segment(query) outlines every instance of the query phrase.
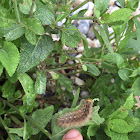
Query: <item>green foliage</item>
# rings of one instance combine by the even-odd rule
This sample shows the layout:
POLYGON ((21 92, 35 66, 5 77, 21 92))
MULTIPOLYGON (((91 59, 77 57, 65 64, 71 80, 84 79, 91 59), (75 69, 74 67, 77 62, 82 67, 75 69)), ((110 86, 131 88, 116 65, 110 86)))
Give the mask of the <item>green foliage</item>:
MULTIPOLYGON (((54 107, 52 106, 50 106, 44 109, 41 109, 34 111, 32 115, 32 119, 33 119, 44 128, 45 128, 47 124, 51 119, 54 111, 54 107)), ((36 135, 38 132, 39 134, 39 129, 38 128, 34 128, 33 126, 33 133, 31 134, 36 135)))
POLYGON ((100 33, 101 36, 106 46, 111 53, 113 53, 114 52, 109 42, 109 38, 108 38, 106 33, 104 29, 100 26, 98 26, 100 33))
POLYGON ((134 104, 134 99, 133 94, 130 94, 123 106, 122 106, 108 117, 107 123, 107 127, 105 129, 106 134, 112 138, 112 139, 116 139, 117 135, 121 138, 121 137, 123 138, 124 136, 124 139, 128 139, 128 133, 133 131, 136 127, 138 124, 138 120, 135 118, 129 116, 129 112, 130 112, 134 104))
POLYGON ((3 71, 3 67, 1 63, 0 66, 0 77, 2 73, 3 71))
POLYGON ((8 11, 9 10, 0 5, 0 17, 1 23, 0 27, 8 27, 12 24, 12 20, 10 18, 10 12, 8 11))
POLYGON ((76 48, 79 43, 81 39, 80 33, 78 29, 74 26, 70 24, 66 25, 66 26, 62 31, 62 36, 61 41, 62 39, 63 44, 65 44, 70 47, 75 48, 76 48))
POLYGON ((73 127, 65 128, 61 128, 57 123, 57 118, 65 113, 75 111, 80 108, 83 103, 79 104, 80 99, 93 99, 99 98, 98 103, 94 101, 92 119, 75 129, 79 130, 85 139, 104 140, 138 140, 140 136, 140 108, 136 109, 138 95, 140 97, 140 65, 139 61, 140 57, 140 32, 140 28, 139 15, 134 15, 138 7, 139 0, 130 0, 126 2, 123 0, 117 0, 122 7, 110 14, 108 12, 109 0, 93 0, 94 6, 94 16, 88 17, 84 16, 88 9, 81 10, 75 15, 71 14, 88 2, 88 0, 85 1, 73 9, 70 8, 75 1, 59 0, 53 0, 49 1, 43 0, 2 0, 0 3, 0 84, 1 82, 0 91, 0 139, 15 140, 27 139, 43 140, 47 139, 56 140, 61 140, 63 136, 69 129, 73 129, 73 127), (96 37, 100 43, 100 47, 97 48, 89 46, 88 42, 85 36, 72 24, 73 20, 92 20, 94 24, 93 30, 96 37), (73 54, 77 54, 77 47, 80 42, 84 47, 81 58, 75 58, 73 54), (79 74, 82 79, 84 84, 77 86, 75 79, 79 74), (81 96, 84 90, 89 92, 88 96, 81 96), (112 27, 113 33, 109 33, 108 27, 112 27), (65 107, 64 109, 60 111, 61 107, 65 107), (61 26, 57 23, 62 22, 61 26))
POLYGON ((27 29, 31 30, 33 32, 38 35, 42 35, 44 32, 44 31, 43 27, 39 21, 40 20, 38 20, 34 18, 28 18, 24 19, 24 22, 23 23, 26 28, 27 26, 27 29))
POLYGON ((19 56, 20 58, 19 53, 19 52, 16 46, 11 42, 6 42, 6 40, 3 44, 3 46, 0 50, 0 60, 2 64, 5 68, 10 77, 15 73, 17 66, 19 62, 19 56))
POLYGON ((139 84, 140 86, 140 78, 138 77, 134 82, 132 85, 131 89, 131 93, 132 92, 136 95, 140 95, 139 84))
POLYGON ((44 37, 39 37, 37 41, 36 45, 32 45, 28 42, 24 43, 23 46, 22 51, 20 55, 20 59, 18 67, 18 73, 20 73, 20 74, 25 72, 32 68, 32 67, 36 66, 42 61, 47 58, 47 56, 51 53, 54 48, 54 43, 51 38, 50 36, 42 36, 44 37))
POLYGON ((98 76, 100 73, 99 69, 94 65, 92 64, 86 64, 88 71, 95 76, 98 76))
POLYGON ((97 17, 97 18, 105 12, 107 7, 109 6, 109 0, 102 0, 98 1, 100 0, 95 0, 95 13, 97 17))
POLYGON ((42 24, 46 25, 50 25, 55 23, 55 14, 54 16, 53 9, 49 6, 45 7, 38 7, 34 15, 34 17, 40 20, 42 24))
POLYGON ((13 24, 13 25, 9 31, 5 34, 4 35, 5 39, 8 41, 12 41, 17 39, 21 37, 24 33, 24 27, 23 26, 19 24, 20 25, 16 24, 13 24))
POLYGON ((72 82, 67 78, 63 75, 61 74, 59 74, 59 77, 57 81, 60 85, 65 87, 67 91, 72 92, 72 82))
POLYGON ((79 97, 80 89, 79 87, 76 92, 75 97, 71 106, 71 108, 77 107, 76 106, 77 102, 79 97))
POLYGON ((20 11, 24 14, 29 14, 30 12, 31 7, 32 5, 32 1, 28 0, 26 0, 22 3, 19 3, 19 7, 20 11))
POLYGON ((35 93, 40 94, 45 94, 46 90, 46 83, 47 81, 46 76, 46 72, 42 71, 36 71, 37 79, 36 77, 35 88, 35 93))
POLYGON ((125 0, 116 0, 121 4, 122 8, 126 7, 125 6, 125 0))
POLYGON ((24 97, 23 98, 23 106, 21 106, 20 110, 22 113, 23 114, 26 112, 31 112, 33 109, 34 102, 36 95, 34 92, 34 88, 33 81, 30 77, 30 76, 25 73, 21 75, 18 77, 18 78, 22 86, 25 93, 24 97))

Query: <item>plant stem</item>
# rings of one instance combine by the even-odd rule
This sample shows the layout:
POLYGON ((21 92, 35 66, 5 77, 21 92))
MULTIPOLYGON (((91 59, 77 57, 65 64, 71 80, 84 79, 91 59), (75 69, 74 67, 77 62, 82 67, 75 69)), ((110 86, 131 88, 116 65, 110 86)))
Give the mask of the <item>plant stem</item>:
POLYGON ((23 123, 17 118, 13 115, 10 115, 11 120, 21 127, 23 126, 23 123))
POLYGON ((81 71, 72 72, 64 74, 65 75, 73 75, 79 73, 83 73, 83 70, 79 70, 81 71))
POLYGON ((82 65, 87 64, 94 64, 98 62, 91 62, 89 63, 81 63, 83 64, 79 63, 74 64, 70 65, 67 65, 63 67, 53 68, 48 68, 48 70, 46 71, 55 70, 60 70, 70 68, 74 66, 82 65))
POLYGON ((36 0, 32 0, 32 5, 30 11, 30 17, 34 16, 33 15, 33 12, 35 5, 36 0))
POLYGON ((92 20, 97 18, 94 16, 90 16, 92 17, 73 17, 70 19, 75 20, 92 20))
MULTIPOLYGON (((43 128, 32 119, 26 115, 25 115, 24 119, 25 118, 29 121, 35 126, 39 129, 41 130, 39 131, 41 131, 47 136, 48 136, 50 139, 51 135, 48 131, 43 128)), ((3 99, 0 97, 0 100, 4 102, 10 107, 23 117, 19 110, 13 105, 7 101, 3 99)))
POLYGON ((7 132, 9 136, 11 139, 11 140, 15 140, 14 136, 12 134, 8 133, 8 128, 4 121, 1 117, 0 115, 0 121, 7 132))
POLYGON ((31 118, 26 115, 25 118, 29 121, 35 126, 39 129, 47 136, 48 136, 50 139, 51 135, 48 131, 43 128, 31 118))
POLYGON ((20 19, 19 13, 17 5, 17 1, 16 0, 12 0, 13 2, 15 12, 16 18, 19 24, 21 22, 20 19))
POLYGON ((82 60, 86 60, 99 62, 100 61, 104 61, 102 59, 98 59, 90 58, 82 58, 82 60))
POLYGON ((84 5, 89 1, 87 0, 85 0, 85 1, 73 9, 72 9, 70 13, 72 13, 84 5))

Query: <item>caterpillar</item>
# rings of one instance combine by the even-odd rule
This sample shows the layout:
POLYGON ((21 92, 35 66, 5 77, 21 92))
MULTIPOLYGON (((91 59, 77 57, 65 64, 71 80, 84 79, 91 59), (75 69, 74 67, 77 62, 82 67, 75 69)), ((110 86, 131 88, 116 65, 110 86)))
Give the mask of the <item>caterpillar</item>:
POLYGON ((93 104, 91 99, 87 99, 80 108, 79 107, 76 111, 70 112, 69 112, 59 117, 58 116, 57 122, 59 126, 65 128, 72 127, 76 127, 81 126, 88 122, 92 117, 93 109, 93 104))

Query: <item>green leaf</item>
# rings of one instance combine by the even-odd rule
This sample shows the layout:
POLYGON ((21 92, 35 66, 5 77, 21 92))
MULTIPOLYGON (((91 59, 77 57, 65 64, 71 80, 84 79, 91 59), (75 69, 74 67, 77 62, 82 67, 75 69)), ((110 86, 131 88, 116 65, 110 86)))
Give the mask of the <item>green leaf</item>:
MULTIPOLYGON (((115 111, 114 105, 110 104, 108 104, 108 106, 107 104, 103 110, 101 110, 100 115, 105 118, 106 118, 115 111)), ((101 99, 100 100, 101 102, 101 99)))
POLYGON ((130 19, 131 13, 132 15, 132 10, 131 10, 127 8, 122 8, 118 10, 117 10, 112 13, 110 14, 112 15, 106 14, 102 17, 101 23, 108 24, 113 27, 115 34, 119 36, 117 37, 120 37, 120 34, 124 31, 125 31, 127 23, 130 19))
POLYGON ((14 100, 16 100, 21 97, 22 97, 22 94, 20 90, 17 90, 14 94, 14 100))
POLYGON ((13 84, 8 81, 6 81, 2 87, 1 91, 2 89, 2 97, 8 99, 9 101, 16 100, 14 98, 15 88, 16 88, 14 84, 13 84))
MULTIPOLYGON (((0 102, 0 115, 6 114, 5 113, 5 108, 4 110, 5 106, 1 100, 0 102)), ((0 128, 1 126, 1 121, 0 123, 0 128)))
POLYGON ((125 69, 120 69, 118 72, 119 77, 124 81, 129 81, 129 71, 125 69))
POLYGON ((12 22, 13 22, 10 18, 11 13, 10 13, 8 9, 5 8, 0 5, 0 24, 1 22, 0 27, 7 27, 11 26, 12 22))
POLYGON ((129 25, 127 30, 124 36, 124 39, 122 40, 117 48, 120 50, 125 47, 128 42, 128 41, 132 35, 132 31, 134 23, 133 20, 130 20, 128 25, 129 25))
POLYGON ((125 47, 126 50, 124 50, 127 55, 138 55, 140 50, 139 43, 139 41, 132 38, 130 38, 125 47))
POLYGON ((140 132, 136 132, 138 133, 130 133, 129 136, 128 134, 129 140, 139 140, 140 136, 140 132))
POLYGON ((34 91, 34 87, 33 83, 34 85, 32 78, 31 80, 30 76, 25 73, 21 75, 18 77, 18 78, 24 90, 25 94, 23 97, 23 106, 21 106, 20 110, 23 115, 25 115, 26 112, 31 112, 33 108, 36 96, 35 92, 34 91))
POLYGON ((82 33, 81 36, 84 46, 84 49, 87 50, 88 48, 88 42, 86 38, 82 33))
POLYGON ((131 93, 128 98, 127 98, 125 103, 123 107, 126 109, 130 110, 133 106, 134 104, 134 100, 133 93, 131 93))
POLYGON ((109 39, 104 29, 100 26, 98 26, 98 28, 100 32, 100 34, 108 50, 112 53, 114 52, 112 46, 110 44, 109 39))
POLYGON ((118 71, 118 70, 117 66, 104 62, 102 62, 102 67, 108 70, 109 72, 113 73, 117 73, 118 71))
POLYGON ((96 48, 90 47, 92 48, 87 48, 87 50, 84 50, 86 51, 82 54, 86 57, 89 58, 94 58, 96 53, 98 53, 99 50, 100 52, 100 48, 96 48))
POLYGON ((9 27, 0 27, 0 37, 3 37, 4 35, 12 30, 14 30, 17 26, 19 24, 14 23, 9 27))
POLYGON ((55 16, 53 12, 52 13, 52 9, 50 9, 51 7, 50 5, 50 8, 46 7, 38 7, 35 13, 34 12, 34 17, 40 20, 42 24, 47 25, 51 25, 55 23, 55 16))
POLYGON ((127 99, 123 106, 122 106, 117 110, 110 115, 109 118, 118 119, 123 119, 127 117, 128 115, 130 109, 131 111, 132 106, 133 108, 134 102, 134 98, 132 92, 127 99))
POLYGON ((25 140, 29 140, 29 139, 31 136, 33 131, 32 126, 26 123, 26 120, 24 120, 24 126, 23 139, 25 140))
POLYGON ((39 35, 41 35, 45 33, 44 29, 42 25, 38 19, 34 18, 26 18, 26 20, 25 18, 23 22, 25 26, 28 30, 30 30, 36 34, 39 35))
POLYGON ((99 127, 97 127, 93 125, 92 125, 88 127, 87 131, 87 135, 90 140, 91 138, 90 137, 95 135, 98 128, 99 127))
MULTIPOLYGON (((97 0, 93 1, 95 2, 95 10, 96 10, 100 11, 100 15, 102 15, 106 10, 109 5, 109 0, 97 0)), ((94 14, 98 17, 99 15, 94 14)))
POLYGON ((127 116, 125 119, 126 122, 130 125, 134 125, 135 128, 134 128, 133 132, 140 132, 140 127, 139 129, 140 124, 140 120, 137 118, 133 116, 134 117, 127 116))
POLYGON ((111 136, 111 140, 130 140, 128 138, 128 134, 124 133, 117 133, 108 129, 105 128, 105 132, 107 136, 108 135, 110 138, 111 136))
POLYGON ((0 64, 0 77, 2 75, 4 67, 3 69, 3 67, 1 63, 0 64))
POLYGON ((62 48, 62 44, 61 40, 57 41, 55 43, 55 50, 58 52, 56 53, 61 53, 63 46, 62 48))
POLYGON ((71 11, 67 11, 66 13, 62 14, 58 14, 56 19, 56 23, 57 22, 61 21, 69 15, 71 11))
POLYGON ((86 64, 88 70, 92 75, 97 76, 101 73, 100 72, 99 70, 95 65, 91 64, 86 64))
MULTIPOLYGON (((63 114, 68 113, 66 112, 71 112, 75 111, 80 108, 83 103, 81 103, 81 104, 76 107, 77 108, 72 108, 70 109, 66 108, 59 112, 54 115, 52 119, 52 125, 51 123, 52 128, 51 126, 52 130, 52 135, 51 140, 56 140, 57 137, 57 140, 62 140, 62 137, 68 130, 73 128, 74 127, 70 128, 72 127, 66 128, 62 128, 59 126, 58 126, 57 122, 57 118, 63 114)), ((93 110, 92 119, 88 122, 82 125, 85 126, 90 125, 94 125, 96 126, 102 124, 104 121, 104 119, 99 117, 101 116, 98 115, 99 106, 94 106, 93 110)))
POLYGON ((122 8, 126 7, 125 6, 125 0, 117 0, 121 5, 122 8))
POLYGON ((124 63, 124 59, 123 58, 120 54, 116 53, 108 53, 107 55, 103 56, 104 57, 102 58, 108 62, 115 64, 117 64, 118 68, 121 68, 122 67, 124 63))
POLYGON ((14 84, 11 83, 7 80, 4 84, 1 89, 2 91, 2 97, 6 98, 10 101, 12 102, 16 100, 22 96, 20 91, 18 89, 15 93, 15 88, 16 88, 14 84))
POLYGON ((103 91, 106 86, 108 87, 110 85, 110 81, 112 78, 112 76, 108 74, 101 76, 98 78, 97 79, 94 83, 91 89, 92 93, 94 93, 98 92, 103 91))
POLYGON ((21 75, 20 74, 18 78, 23 88, 26 95, 32 94, 31 95, 34 93, 33 82, 33 81, 30 77, 30 76, 25 73, 21 75))
POLYGON ((42 61, 45 60, 52 51, 54 48, 54 43, 51 37, 49 36, 44 36, 39 38, 38 39, 37 44, 34 46, 29 43, 24 43, 23 46, 23 50, 20 55, 20 60, 18 68, 18 73, 23 73, 27 71, 33 67, 37 65, 42 61))
POLYGON ((0 50, 0 60, 2 64, 6 69, 6 70, 8 73, 10 77, 15 73, 17 66, 19 62, 19 53, 17 47, 11 42, 4 42, 4 44, 2 48, 0 50))
POLYGON ((135 127, 136 126, 132 124, 130 125, 125 121, 121 119, 112 119, 114 120, 110 120, 108 123, 108 128, 109 128, 115 132, 120 133, 128 133, 132 131, 135 127))
POLYGON ((5 39, 8 41, 12 41, 17 39, 21 37, 24 33, 24 29, 23 25, 18 24, 14 24, 11 28, 8 28, 12 30, 8 30, 10 31, 4 35, 5 39))
MULTIPOLYGON (((36 121, 36 123, 37 123, 41 126, 43 127, 41 128, 45 128, 47 124, 51 119, 54 111, 54 107, 53 106, 49 106, 49 107, 43 109, 39 109, 33 112, 32 117, 32 119, 36 121)), ((38 128, 34 128, 33 126, 33 135, 36 135, 40 130, 38 128)))
POLYGON ((59 74, 59 79, 58 77, 57 81, 60 85, 65 87, 67 91, 68 90, 70 92, 72 92, 72 81, 70 80, 62 74, 59 74))
POLYGON ((37 44, 36 43, 36 36, 34 32, 25 28, 25 36, 28 41, 33 45, 37 44))
POLYGON ((24 131, 23 127, 21 128, 8 128, 8 132, 13 134, 17 134, 18 136, 23 137, 23 131, 24 131))
POLYGON ((67 25, 66 26, 66 27, 62 29, 62 35, 61 39, 62 43, 67 45, 68 46, 72 48, 76 48, 79 43, 81 39, 81 35, 78 29, 74 26, 70 24, 69 24, 67 25))
POLYGON ((1 21, 0 27, 7 27, 11 26, 12 22, 13 21, 5 17, 0 17, 0 21, 1 21))
POLYGON ((100 11, 95 9, 94 12, 97 18, 99 19, 101 14, 100 11))
POLYGON ((11 83, 16 83, 18 79, 18 75, 17 70, 12 76, 11 78, 7 72, 6 71, 6 76, 11 83))
POLYGON ((19 7, 20 11, 24 14, 29 14, 31 9, 32 4, 32 0, 24 0, 24 3, 23 4, 19 3, 19 7))
POLYGON ((75 108, 77 104, 77 102, 79 98, 80 88, 78 88, 74 97, 74 99, 72 103, 71 108, 75 108))
POLYGON ((140 66, 137 70, 136 68, 129 77, 137 77, 135 76, 140 75, 140 66))
POLYGON ((135 10, 137 9, 139 4, 139 0, 129 0, 131 1, 127 1, 127 7, 133 10, 133 11, 137 11, 135 10))
POLYGON ((63 54, 59 57, 60 63, 64 63, 67 59, 67 55, 63 54))
POLYGON ((140 95, 140 77, 138 77, 134 82, 132 85, 131 90, 132 93, 134 93, 134 95, 140 95))
POLYGON ((101 45, 105 42, 103 40, 101 36, 101 34, 100 36, 97 30, 96 30, 94 26, 93 25, 93 30, 95 35, 99 41, 101 45))
POLYGON ((58 79, 59 78, 59 74, 53 71, 48 72, 51 74, 53 79, 58 79))
POLYGON ((139 35, 140 29, 140 21, 139 21, 135 18, 133 19, 135 24, 136 28, 137 39, 140 44, 140 33, 139 35))
POLYGON ((46 92, 46 83, 47 81, 46 76, 46 72, 44 71, 36 71, 36 76, 37 74, 35 85, 35 93, 40 94, 45 94, 46 92))
POLYGON ((82 69, 85 71, 87 71, 87 67, 84 63, 84 65, 82 65, 82 69))
POLYGON ((120 9, 115 11, 109 15, 107 14, 102 17, 102 19, 103 21, 101 22, 112 25, 115 23, 116 23, 116 25, 116 26, 120 26, 121 25, 117 25, 117 24, 121 23, 119 24, 123 24, 123 23, 128 21, 132 13, 132 12, 133 11, 128 8, 122 8, 120 9))

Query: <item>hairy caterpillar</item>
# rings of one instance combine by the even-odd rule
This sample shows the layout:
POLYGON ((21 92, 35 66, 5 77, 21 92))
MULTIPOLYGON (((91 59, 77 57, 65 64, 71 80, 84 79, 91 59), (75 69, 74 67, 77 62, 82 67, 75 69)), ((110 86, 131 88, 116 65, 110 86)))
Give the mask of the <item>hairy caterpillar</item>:
POLYGON ((93 108, 93 104, 91 99, 87 99, 80 108, 79 107, 76 111, 70 112, 69 112, 59 117, 58 116, 57 122, 60 127, 68 128, 69 127, 76 127, 81 126, 87 122, 92 118, 93 108))

